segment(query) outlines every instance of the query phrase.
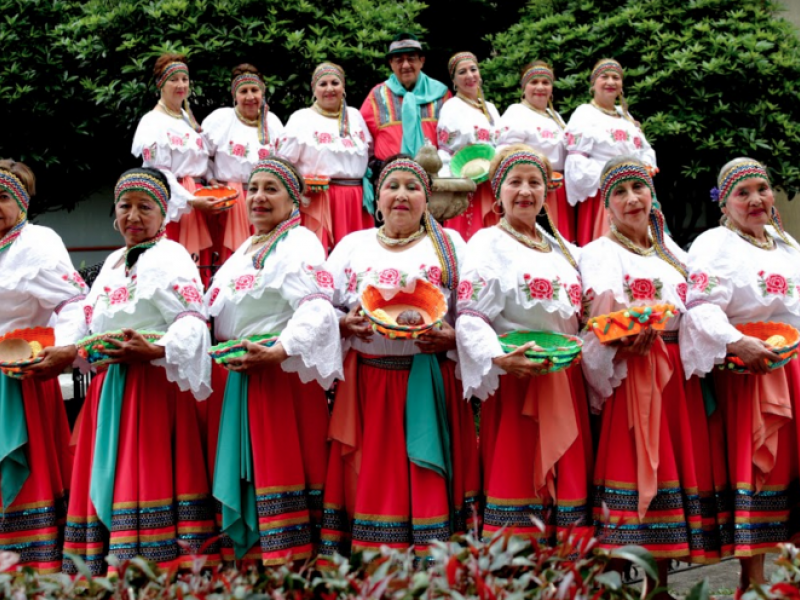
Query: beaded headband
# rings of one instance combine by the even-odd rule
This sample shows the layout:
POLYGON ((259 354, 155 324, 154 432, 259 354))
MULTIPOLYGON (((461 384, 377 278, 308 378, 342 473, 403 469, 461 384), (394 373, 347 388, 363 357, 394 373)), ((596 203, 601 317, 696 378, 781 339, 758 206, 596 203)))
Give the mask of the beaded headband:
POLYGON ((398 159, 387 164, 381 172, 378 182, 377 189, 381 190, 385 181, 392 172, 399 170, 409 172, 416 176, 422 184, 426 195, 426 202, 430 197, 432 192, 428 176, 424 169, 416 162, 410 159, 398 159))
POLYGON ((12 196, 23 213, 27 213, 30 201, 30 197, 25 187, 17 176, 10 172, 4 169, 0 169, 0 189, 7 191, 12 196))
POLYGON ((170 195, 169 188, 159 179, 148 173, 140 171, 134 171, 121 176, 115 187, 114 194, 114 204, 119 202, 123 194, 130 191, 137 191, 145 193, 153 199, 159 207, 162 216, 166 216, 168 202, 170 195))
POLYGON ((233 79, 231 86, 231 92, 234 99, 239 88, 248 85, 255 85, 264 93, 266 89, 265 83, 258 75, 251 73, 245 73, 239 75, 233 79))
POLYGON ((294 172, 282 162, 269 158, 260 161, 255 165, 248 180, 252 180, 253 176, 258 173, 268 173, 273 175, 279 179, 287 191, 293 203, 296 205, 300 204, 301 191, 302 187, 300 181, 294 172))
POLYGON ((605 172, 601 180, 600 192, 606 209, 609 205, 610 197, 614 188, 624 181, 639 180, 650 189, 653 202, 657 199, 652 178, 645 167, 635 162, 624 162, 605 172))
POLYGON ((169 64, 163 69, 156 82, 157 89, 162 89, 166 82, 175 74, 181 72, 189 76, 188 66, 182 62, 174 62, 169 64))
POLYGON ((608 71, 613 71, 619 74, 620 78, 624 78, 624 74, 622 66, 616 60, 610 59, 602 62, 595 67, 591 74, 590 80, 590 84, 594 84, 599 76, 608 71))
POLYGON ((543 65, 536 65, 526 70, 521 80, 521 86, 523 90, 532 79, 539 78, 546 78, 553 84, 555 77, 553 70, 543 65))
POLYGON ((719 203, 720 207, 725 206, 730 195, 737 184, 744 180, 752 178, 760 178, 765 180, 769 184, 769 178, 765 167, 757 161, 749 159, 749 160, 737 162, 728 169, 720 174, 718 181, 719 188, 714 188, 711 193, 713 199, 719 203))
POLYGON ((491 186, 496 199, 499 199, 502 185, 510 171, 518 164, 530 164, 536 166, 540 171, 546 189, 549 181, 547 174, 547 168, 543 158, 534 153, 522 151, 512 153, 501 161, 491 182, 491 186))
POLYGON ((312 92, 321 78, 330 75, 335 76, 343 85, 345 82, 345 75, 342 69, 330 63, 321 63, 313 72, 311 82, 312 92))
POLYGON ((460 52, 455 54, 449 59, 448 64, 448 70, 450 74, 451 80, 455 77, 455 72, 457 67, 459 63, 465 60, 471 60, 478 64, 478 59, 473 53, 469 52, 460 52))

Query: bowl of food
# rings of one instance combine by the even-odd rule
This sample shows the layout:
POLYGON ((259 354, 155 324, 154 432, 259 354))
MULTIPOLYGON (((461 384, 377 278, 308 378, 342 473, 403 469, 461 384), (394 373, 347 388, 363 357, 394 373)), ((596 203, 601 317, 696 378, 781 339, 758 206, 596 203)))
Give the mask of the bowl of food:
POLYGON ((495 154, 495 149, 491 146, 484 144, 473 144, 465 147, 454 154, 451 160, 450 165, 451 174, 455 177, 460 178, 460 177, 472 179, 477 185, 488 180, 489 172, 491 161, 495 154))
POLYGON ((197 197, 207 197, 221 202, 219 206, 223 208, 228 208, 236 203, 236 199, 238 195, 237 190, 227 186, 201 186, 195 189, 194 195, 197 197))
POLYGON ((548 187, 548 191, 556 191, 564 186, 564 177, 562 173, 553 171, 548 187))
POLYGON ((43 349, 55 345, 55 336, 53 328, 45 327, 17 329, 0 337, 0 368, 6 375, 17 378, 21 368, 43 361, 39 355, 43 349))
POLYGON ((218 364, 224 365, 232 359, 244 356, 247 352, 243 344, 245 340, 250 342, 268 347, 272 346, 277 340, 280 334, 278 333, 267 333, 247 337, 242 339, 226 341, 211 347, 207 354, 218 364))
POLYGON ((676 306, 669 304, 657 304, 659 305, 633 307, 607 314, 589 318, 586 328, 592 331, 602 343, 606 343, 638 334, 641 330, 648 327, 658 330, 664 330, 668 321, 678 313, 676 306))
POLYGON ((385 299, 380 290, 372 285, 367 286, 361 297, 362 312, 371 322, 374 331, 390 339, 415 339, 422 333, 440 325, 447 311, 446 299, 439 288, 425 280, 420 279, 415 282, 414 292, 399 291, 389 300, 385 299))
MULTIPOLYGON (((106 350, 115 350, 117 347, 112 340, 122 342, 128 340, 122 330, 116 330, 92 335, 79 340, 76 344, 78 352, 78 356, 87 361, 91 366, 102 366, 114 359, 104 352, 106 350)), ((163 332, 147 331, 138 331, 138 333, 144 337, 146 341, 152 343, 162 338, 164 334, 163 332)))
MULTIPOLYGON (((800 340, 800 332, 795 328, 787 324, 779 322, 753 322, 742 324, 738 324, 734 327, 745 335, 755 337, 764 341, 771 347, 771 351, 779 356, 781 360, 774 362, 768 362, 768 369, 773 370, 781 368, 791 360, 797 357, 800 340)), ((741 359, 737 356, 731 354, 727 355, 723 364, 718 365, 718 368, 742 374, 750 373, 741 359)))
POLYGON ((316 176, 309 176, 303 178, 309 193, 321 193, 326 191, 329 189, 330 181, 330 177, 316 176))
POLYGON ((560 371, 580 362, 583 342, 578 336, 548 331, 536 331, 514 330, 497 336, 503 351, 509 353, 530 342, 534 342, 533 346, 525 351, 525 356, 535 363, 548 366, 547 373, 560 371))

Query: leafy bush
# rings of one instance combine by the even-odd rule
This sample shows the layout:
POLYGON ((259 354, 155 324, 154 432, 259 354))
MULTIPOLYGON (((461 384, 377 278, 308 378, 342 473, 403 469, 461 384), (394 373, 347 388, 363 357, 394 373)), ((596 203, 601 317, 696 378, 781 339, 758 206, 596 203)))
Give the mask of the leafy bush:
POLYGON ((497 55, 484 66, 483 73, 491 98, 503 105, 519 100, 519 67, 535 57, 549 61, 557 71, 556 106, 563 114, 589 100, 588 78, 595 61, 606 56, 618 59, 626 69, 625 93, 634 115, 642 121, 647 138, 655 145, 660 171, 655 183, 670 226, 680 241, 686 242, 710 205, 707 191, 716 184, 716 173, 727 160, 743 154, 765 161, 774 183, 785 188, 791 197, 800 189, 800 171, 795 158, 800 152, 800 54, 800 41, 792 24, 774 15, 781 5, 769 0, 626 0, 529 0, 516 25, 491 37, 497 55))
POLYGON ((637 600, 641 592, 623 583, 618 572, 604 571, 612 557, 630 560, 649 574, 655 576, 655 561, 640 547, 624 547, 613 553, 595 550, 596 539, 564 533, 554 547, 533 545, 500 532, 486 543, 469 536, 446 544, 436 542, 431 551, 432 563, 426 570, 415 567, 413 555, 383 548, 379 551, 357 554, 351 559, 337 558, 333 569, 316 573, 311 563, 298 570, 282 567, 263 570, 252 568, 240 571, 229 569, 204 570, 204 558, 196 558, 192 571, 179 573, 174 569, 161 570, 141 559, 119 562, 111 558, 119 573, 117 578, 92 578, 83 562, 75 561, 83 573, 74 578, 64 575, 40 576, 28 571, 12 572, 15 555, 0 552, 0 598, 49 600, 78 598, 179 599, 189 598, 223 600, 239 600, 271 597, 277 600, 348 600, 363 599, 410 600, 423 597, 462 600, 532 599, 537 600, 637 600))

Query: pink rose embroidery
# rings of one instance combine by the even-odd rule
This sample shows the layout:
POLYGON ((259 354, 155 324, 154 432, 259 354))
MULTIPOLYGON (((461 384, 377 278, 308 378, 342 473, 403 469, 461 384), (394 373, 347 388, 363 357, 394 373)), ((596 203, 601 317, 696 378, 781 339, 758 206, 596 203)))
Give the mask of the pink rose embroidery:
POLYGON ((617 129, 619 130, 614 130, 612 133, 613 139, 616 141, 627 141, 628 135, 626 131, 621 129, 617 129))
POLYGON ((366 142, 366 137, 364 131, 360 131, 359 130, 358 135, 362 142, 366 142))
POLYGON ((356 273, 352 271, 348 270, 346 271, 350 271, 347 290, 349 293, 353 293, 357 291, 358 278, 356 273))
POLYGON ((446 144, 449 140, 449 134, 446 130, 442 129, 438 129, 438 140, 440 144, 446 144))
POLYGON ((181 146, 183 145, 183 139, 178 136, 170 134, 169 137, 171 144, 181 146))
POLYGON ((678 295, 683 303, 686 303, 688 288, 688 283, 681 283, 676 286, 676 290, 678 295))
POLYGON ((202 298, 197 288, 193 286, 185 286, 179 291, 184 300, 188 303, 202 303, 202 298))
POLYGON ((94 307, 86 305, 88 306, 84 306, 84 315, 87 326, 91 324, 92 319, 93 315, 93 308, 94 307))
POLYGON ((571 133, 567 133, 566 135, 567 145, 570 146, 574 146, 576 140, 575 135, 571 133))
POLYGON ((760 271, 759 275, 762 280, 762 287, 764 291, 764 295, 769 294, 773 294, 786 296, 791 294, 789 283, 786 278, 779 274, 771 274, 765 277, 764 271, 760 271))
POLYGON ((442 281, 442 272, 440 267, 436 266, 430 266, 427 272, 427 277, 430 283, 434 285, 440 286, 442 281))
POLYGON ((487 142, 491 141, 491 134, 489 130, 482 128, 476 128, 476 137, 478 141, 487 142))
POLYGON ((468 301, 472 299, 473 293, 473 287, 471 282, 467 280, 462 280, 459 285, 457 289, 458 301, 468 301))
POLYGON ((323 144, 327 144, 332 142, 332 138, 331 134, 327 133, 316 133, 315 131, 315 135, 318 143, 323 144))
POLYGON ((260 148, 258 152, 258 156, 259 160, 263 160, 269 157, 270 153, 268 149, 266 148, 260 148))
POLYGON ((245 146, 241 144, 233 144, 232 147, 231 152, 233 156, 241 157, 245 157, 246 151, 245 146))
POLYGON ((631 278, 627 274, 625 278, 628 295, 634 300, 654 300, 658 293, 657 285, 651 280, 642 278, 631 278))
POLYGON ((199 138, 196 138, 196 142, 198 149, 202 150, 203 148, 203 141, 201 137, 197 137, 199 138))
POLYGON ((77 272, 74 272, 72 277, 74 282, 81 286, 85 286, 86 284, 84 280, 81 275, 77 272))
POLYGON ((334 285, 334 280, 332 275, 328 272, 323 270, 316 271, 316 281, 319 287, 333 289, 334 285))
POLYGON ((571 284, 568 289, 568 293, 571 303, 575 306, 581 306, 582 294, 582 290, 581 285, 577 284, 571 284))
POLYGON ((709 284, 709 276, 705 273, 699 272, 691 275, 689 279, 693 284, 693 288, 701 292, 705 291, 709 284))
POLYGON ((541 278, 535 278, 531 279, 527 279, 531 297, 537 299, 552 300, 554 291, 552 283, 549 280, 541 278))
POLYGON ((125 287, 120 287, 112 292, 109 296, 109 300, 112 305, 124 303, 128 301, 129 297, 128 289, 125 287))
POLYGON ((633 139, 633 141, 635 148, 640 149, 642 148, 642 141, 640 137, 636 136, 633 139))
POLYGON ((209 307, 213 305, 218 296, 220 292, 220 288, 216 287, 212 289, 209 300, 209 307))
POLYGON ((143 158, 146 162, 151 160, 152 156, 151 152, 149 148, 144 148, 143 151, 143 158))
POLYGON ((343 137, 342 142, 343 147, 347 148, 351 148, 355 147, 353 141, 349 138, 344 138, 343 137))
POLYGON ((555 133, 549 130, 541 130, 541 135, 543 139, 554 139, 555 137, 555 133))
POLYGON ((247 274, 249 275, 243 275, 236 279, 234 285, 234 289, 237 291, 242 291, 252 289, 254 285, 255 279, 254 275, 247 274))
POLYGON ((401 278, 401 273, 396 269, 392 268, 388 268, 381 271, 378 276, 378 283, 386 285, 391 285, 395 286, 400 284, 401 278))

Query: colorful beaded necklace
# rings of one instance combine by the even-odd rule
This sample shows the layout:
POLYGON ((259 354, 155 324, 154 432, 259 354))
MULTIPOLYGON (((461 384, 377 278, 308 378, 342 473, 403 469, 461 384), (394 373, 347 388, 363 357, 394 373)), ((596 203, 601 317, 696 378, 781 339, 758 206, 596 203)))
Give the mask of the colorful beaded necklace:
POLYGON ((268 233, 254 237, 251 247, 263 242, 266 243, 253 256, 252 263, 255 269, 260 271, 263 267, 269 255, 281 240, 285 238, 291 230, 299 226, 301 221, 299 209, 295 207, 289 217, 268 233))

